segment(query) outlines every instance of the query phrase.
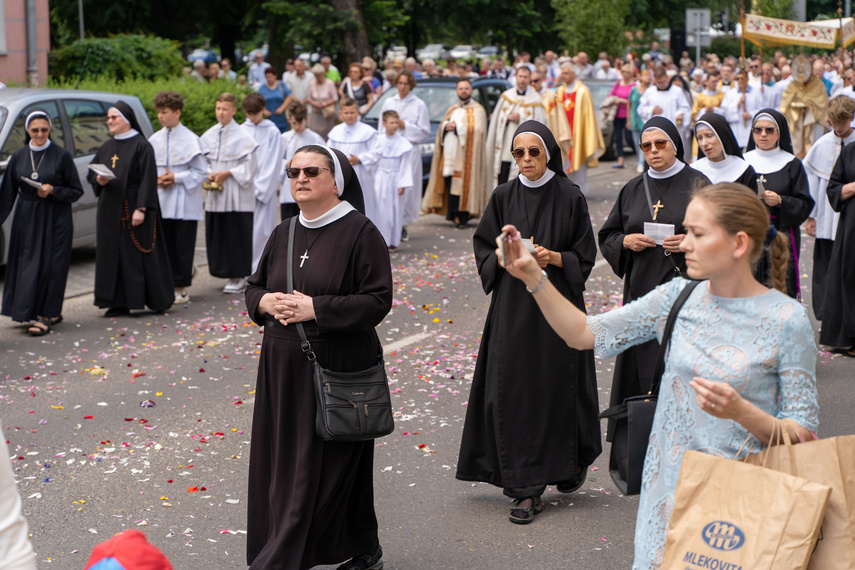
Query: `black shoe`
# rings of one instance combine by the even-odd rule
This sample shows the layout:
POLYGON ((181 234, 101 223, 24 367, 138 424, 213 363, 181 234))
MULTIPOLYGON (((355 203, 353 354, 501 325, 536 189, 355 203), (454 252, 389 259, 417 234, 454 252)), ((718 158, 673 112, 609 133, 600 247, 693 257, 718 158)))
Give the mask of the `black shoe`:
POLYGON ((114 307, 107 310, 104 316, 108 318, 118 317, 122 316, 126 316, 130 314, 129 309, 125 308, 118 308, 114 307))
POLYGON ((382 560, 382 548, 378 546, 377 550, 373 554, 367 553, 362 554, 339 566, 336 570, 382 570, 384 564, 382 560))
POLYGON ((401 241, 406 242, 409 240, 408 235, 407 228, 403 226, 401 236, 401 241))
POLYGON ((537 513, 541 512, 543 508, 543 504, 540 496, 535 496, 522 499, 517 499, 514 501, 514 505, 511 509, 509 517, 510 521, 517 524, 529 524, 537 513), (531 500, 532 504, 528 507, 522 508, 518 505, 527 500, 531 500))
POLYGON ((583 466, 577 469, 577 475, 575 479, 560 482, 556 484, 556 491, 563 493, 572 493, 579 490, 583 485, 586 479, 587 471, 589 466, 583 466))

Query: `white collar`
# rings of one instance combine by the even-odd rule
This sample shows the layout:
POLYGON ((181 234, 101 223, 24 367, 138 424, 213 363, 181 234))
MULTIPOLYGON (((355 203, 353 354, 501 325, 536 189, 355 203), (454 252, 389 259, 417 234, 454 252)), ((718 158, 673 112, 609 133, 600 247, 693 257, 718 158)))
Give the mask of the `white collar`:
POLYGON ((691 166, 701 172, 714 184, 722 182, 735 182, 747 169, 750 165, 746 161, 739 157, 734 155, 727 155, 724 160, 717 162, 713 162, 705 157, 694 162, 691 166))
POLYGON ((46 143, 43 145, 39 146, 35 146, 32 141, 32 140, 28 143, 30 150, 35 151, 42 151, 48 148, 51 144, 51 140, 47 139, 46 143))
POLYGON ((312 220, 307 220, 302 212, 299 215, 299 221, 305 228, 314 229, 323 227, 340 219, 355 209, 348 201, 342 201, 341 202, 320 216, 312 220))
POLYGON ((675 175, 683 170, 686 165, 681 161, 675 159, 674 164, 670 167, 663 171, 657 171, 652 168, 648 169, 647 173, 650 178, 657 179, 664 179, 669 178, 675 175))
POLYGON ((140 133, 136 130, 132 128, 124 133, 114 136, 114 140, 126 140, 132 138, 140 133))
POLYGON ((541 178, 535 181, 530 180, 522 174, 519 174, 518 178, 521 183, 525 186, 531 188, 538 188, 544 185, 548 182, 555 176, 555 172, 549 169, 547 169, 545 173, 541 177, 541 178))
POLYGON ((778 172, 784 169, 795 157, 794 155, 781 149, 777 146, 774 150, 767 151, 757 148, 744 154, 744 159, 753 167, 757 174, 764 174, 778 172))

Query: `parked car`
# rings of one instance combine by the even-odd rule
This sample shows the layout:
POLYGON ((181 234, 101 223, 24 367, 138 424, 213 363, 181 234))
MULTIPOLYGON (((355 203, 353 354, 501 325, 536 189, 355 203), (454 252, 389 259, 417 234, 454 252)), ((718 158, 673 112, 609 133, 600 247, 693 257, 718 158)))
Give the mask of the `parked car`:
POLYGON ((478 50, 478 56, 481 58, 487 57, 492 58, 497 56, 500 52, 500 48, 493 46, 485 46, 478 50))
POLYGON ((426 59, 433 59, 434 61, 438 61, 447 57, 448 53, 451 49, 451 46, 447 44, 429 44, 417 52, 417 57, 420 61, 424 61, 426 59))
MULTIPOLYGON (((142 135, 147 138, 155 132, 141 101, 136 96, 93 91, 50 89, 2 89, 0 93, 0 176, 4 175, 11 154, 25 145, 24 119, 33 109, 42 109, 51 116, 52 124, 51 141, 71 151, 84 189, 84 194, 72 207, 74 229, 72 247, 94 246, 96 238, 96 212, 97 200, 91 186, 86 180, 89 164, 100 147, 110 136, 106 123, 107 111, 112 104, 121 100, 131 106, 142 129, 142 135)), ((0 228, 0 265, 6 263, 8 250, 8 240, 13 214, 0 228)))
POLYGON ((469 59, 475 57, 477 53, 473 46, 469 45, 458 45, 449 52, 449 56, 456 60, 461 59, 469 59))
POLYGON ((386 52, 386 59, 394 60, 398 58, 406 58, 408 54, 408 50, 406 46, 394 46, 386 52))
POLYGON ((207 49, 195 49, 187 56, 187 61, 191 63, 197 60, 203 60, 208 65, 215 63, 219 63, 221 60, 221 56, 215 51, 207 49))
MULTIPOLYGON (((433 158, 436 135, 440 122, 451 105, 458 101, 456 93, 456 78, 436 78, 420 80, 412 92, 427 105, 431 126, 431 134, 418 144, 423 164, 423 192, 427 185, 430 174, 430 166, 433 158)), ((490 78, 473 78, 473 98, 485 107, 489 118, 502 93, 510 87, 510 83, 502 79, 490 78)), ((378 100, 364 116, 362 120, 372 127, 377 128, 383 103, 387 99, 397 94, 397 88, 392 88, 382 94, 378 100)))

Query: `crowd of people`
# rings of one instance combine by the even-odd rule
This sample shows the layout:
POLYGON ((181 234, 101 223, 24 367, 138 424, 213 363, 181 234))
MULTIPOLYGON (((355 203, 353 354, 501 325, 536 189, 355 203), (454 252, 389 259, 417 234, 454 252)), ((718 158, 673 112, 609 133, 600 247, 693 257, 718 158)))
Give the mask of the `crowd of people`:
MULTIPOLYGON (((324 365, 342 371, 365 369, 380 345, 375 331, 392 304, 391 258, 419 213, 440 213, 461 229, 477 218, 473 247, 483 288, 492 297, 474 373, 457 468, 458 479, 491 482, 512 499, 510 522, 528 524, 542 508, 541 496, 549 483, 565 494, 577 491, 602 449, 594 358, 618 355, 611 394, 612 405, 651 389, 660 328, 687 276, 708 282, 694 291, 677 322, 648 451, 636 533, 636 569, 660 565, 677 475, 686 448, 732 455, 748 434, 769 443, 769 416, 794 419, 800 427, 793 439, 810 439, 817 430, 814 336, 801 301, 800 227, 815 237, 812 308, 823 324, 820 342, 855 357, 855 289, 850 202, 855 189, 855 94, 849 56, 748 59, 706 57, 700 66, 662 54, 655 43, 641 58, 556 54, 470 63, 394 60, 380 73, 370 58, 350 65, 344 78, 326 57, 310 69, 298 59, 281 76, 258 52, 246 79, 256 90, 242 99, 225 92, 215 102, 216 123, 199 138, 180 123, 184 101, 180 93, 162 92, 153 100, 162 128, 146 142, 131 108, 121 101, 108 110, 109 139, 97 153, 88 180, 99 196, 95 304, 117 317, 147 306, 158 313, 189 300, 188 288, 198 272, 193 257, 198 220, 204 219, 209 272, 227 280, 223 293, 245 293, 250 317, 265 328, 252 439, 248 564, 257 567, 307 567, 350 559, 340 569, 380 569, 383 565, 373 504, 373 443, 326 444, 314 437, 311 368, 292 323, 304 323, 324 365), (637 152, 639 173, 625 184, 596 236, 585 198, 588 174, 605 150, 598 112, 614 123, 617 168, 623 168, 626 146, 637 152), (427 108, 415 90, 421 77, 456 77, 456 99, 440 122, 426 192, 419 146, 431 132, 427 108), (583 293, 597 255, 597 248, 624 284, 624 307, 587 318, 583 293), (511 84, 491 110, 473 98, 473 77, 498 76, 511 84), (596 109, 586 79, 614 80, 610 96, 596 109), (360 118, 392 86, 398 91, 383 102, 378 129, 368 127, 360 118), (242 125, 234 120, 239 104, 248 118, 242 125), (292 374, 301 382, 277 381, 292 374)), ((69 261, 70 206, 83 192, 69 153, 50 143, 50 116, 36 110, 26 118, 27 145, 10 158, 0 220, 21 200, 14 223, 2 312, 17 321, 34 321, 29 333, 43 336, 62 320, 61 302, 69 261), (42 256, 28 256, 22 243, 43 242, 42 256)), ((194 72, 222 77, 201 65, 194 72)))

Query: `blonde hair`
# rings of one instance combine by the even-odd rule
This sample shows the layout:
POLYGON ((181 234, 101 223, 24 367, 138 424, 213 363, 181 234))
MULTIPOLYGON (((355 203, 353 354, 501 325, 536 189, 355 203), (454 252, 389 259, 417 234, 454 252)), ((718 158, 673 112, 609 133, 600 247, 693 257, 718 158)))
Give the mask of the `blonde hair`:
MULTIPOLYGON (((720 183, 701 188, 692 193, 692 199, 702 200, 718 225, 731 235, 735 235, 740 232, 745 232, 750 240, 749 259, 753 267, 761 257, 770 227, 768 210, 764 202, 752 191, 744 185, 736 183, 720 183)), ((784 232, 778 232, 769 244, 769 252, 772 287, 786 294, 786 276, 789 257, 789 242, 784 232)))

